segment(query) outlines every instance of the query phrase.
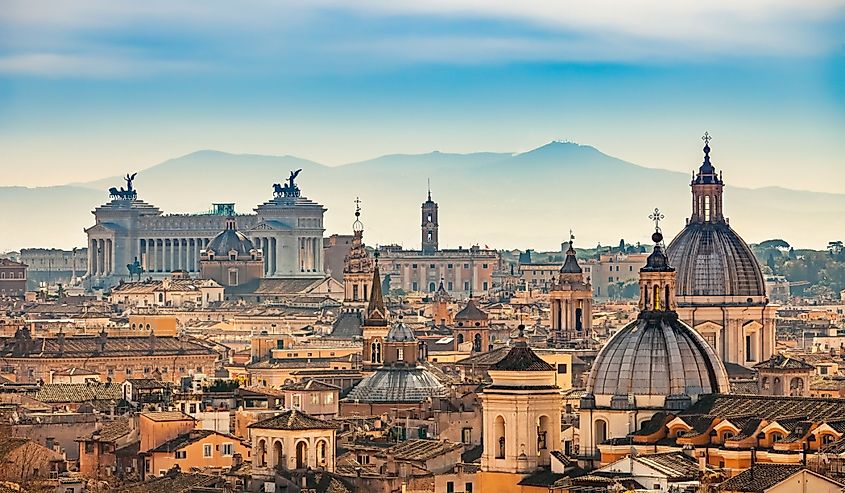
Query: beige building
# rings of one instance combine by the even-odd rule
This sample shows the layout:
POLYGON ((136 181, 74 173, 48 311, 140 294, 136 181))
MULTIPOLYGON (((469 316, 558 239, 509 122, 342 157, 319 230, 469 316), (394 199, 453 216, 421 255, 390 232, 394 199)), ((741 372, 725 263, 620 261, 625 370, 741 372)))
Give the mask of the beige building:
POLYGON ((254 476, 271 478, 275 476, 274 470, 278 468, 289 471, 320 468, 330 472, 334 471, 336 454, 335 450, 336 428, 334 424, 308 415, 296 410, 289 410, 267 419, 252 424, 248 427, 251 435, 253 459, 252 468, 254 476))
POLYGON ((447 249, 439 249, 439 230, 438 204, 432 201, 430 191, 428 200, 422 204, 422 248, 418 250, 405 250, 396 245, 382 246, 380 250, 382 272, 389 280, 391 289, 400 289, 405 292, 422 292, 435 293, 442 278, 447 292, 463 297, 473 294, 482 295, 493 288, 493 273, 499 268, 500 256, 496 250, 483 249, 476 245, 469 248, 447 249))
POLYGON ((561 449, 561 414, 562 408, 561 389, 555 385, 555 368, 541 359, 529 348, 521 333, 507 355, 487 370, 493 382, 481 394, 484 447, 481 459, 481 468, 476 481, 479 491, 523 491, 518 484, 526 476, 536 471, 541 467, 551 467, 552 451, 561 449))
POLYGON ((224 301, 224 287, 215 281, 210 279, 177 278, 163 278, 165 279, 123 283, 114 287, 109 298, 113 304, 122 304, 129 307, 182 307, 186 306, 207 307, 209 303, 224 301))

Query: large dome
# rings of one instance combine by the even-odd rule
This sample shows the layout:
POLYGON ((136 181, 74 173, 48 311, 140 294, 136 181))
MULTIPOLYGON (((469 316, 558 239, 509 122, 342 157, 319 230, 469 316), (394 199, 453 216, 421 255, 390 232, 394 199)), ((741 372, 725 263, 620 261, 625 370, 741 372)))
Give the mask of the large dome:
POLYGON ((760 267, 752 251, 737 233, 733 231, 726 222, 691 222, 673 240, 667 250, 670 264, 677 269, 676 292, 678 297, 699 296, 714 296, 741 297, 743 302, 748 298, 765 297, 765 285, 760 267))
POLYGON ((667 398, 666 406, 671 407, 670 400, 689 403, 689 398, 696 399, 699 395, 730 391, 726 369, 714 351, 698 333, 678 319, 674 312, 662 313, 650 313, 643 312, 637 320, 627 325, 610 339, 597 356, 590 374, 586 390, 588 394, 621 397, 626 400, 630 397, 663 396, 667 398))

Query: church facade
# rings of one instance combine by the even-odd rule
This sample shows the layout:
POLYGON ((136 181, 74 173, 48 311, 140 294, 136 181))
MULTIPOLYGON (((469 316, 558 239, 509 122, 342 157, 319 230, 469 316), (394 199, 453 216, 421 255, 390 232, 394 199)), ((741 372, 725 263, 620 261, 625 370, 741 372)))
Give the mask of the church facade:
POLYGON ((201 253, 213 238, 226 228, 227 219, 231 217, 236 220, 240 231, 263 253, 263 277, 323 277, 323 219, 326 208, 302 196, 295 181, 297 170, 282 187, 276 183, 272 199, 254 208, 255 214, 234 214, 234 204, 216 204, 211 212, 203 214, 165 214, 158 208, 141 200, 133 186, 134 174, 126 177, 127 189, 111 189, 109 202, 94 209, 95 224, 85 230, 88 240, 88 268, 87 277, 91 285, 107 286, 130 278, 130 268, 145 277, 162 278, 177 270, 198 274, 201 253))

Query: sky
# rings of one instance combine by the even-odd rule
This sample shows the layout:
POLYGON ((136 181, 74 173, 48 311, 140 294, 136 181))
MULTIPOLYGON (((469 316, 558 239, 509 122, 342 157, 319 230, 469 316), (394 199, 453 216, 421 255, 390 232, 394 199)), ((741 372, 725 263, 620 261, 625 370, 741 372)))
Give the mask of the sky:
POLYGON ((294 155, 334 166, 391 153, 525 151, 557 139, 592 145, 606 153, 645 166, 689 172, 700 158, 701 133, 709 131, 735 186, 774 186, 841 193, 845 174, 845 0, 714 0, 706 2, 589 0, 543 1, 468 0, 244 1, 0 0, 0 185, 42 186, 87 181, 147 167, 200 149, 259 154, 294 155))

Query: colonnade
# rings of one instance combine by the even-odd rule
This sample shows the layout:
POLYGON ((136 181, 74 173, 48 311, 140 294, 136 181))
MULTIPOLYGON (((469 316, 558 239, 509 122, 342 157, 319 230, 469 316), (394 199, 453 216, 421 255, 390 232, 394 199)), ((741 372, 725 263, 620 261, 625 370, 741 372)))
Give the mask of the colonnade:
POLYGON ((196 238, 151 238, 139 240, 139 260, 146 272, 157 273, 167 273, 177 270, 184 270, 188 272, 199 272, 199 265, 200 251, 206 247, 210 239, 198 237, 196 238))
POLYGON ((91 239, 88 251, 88 258, 89 274, 96 276, 105 276, 114 273, 114 260, 115 254, 114 243, 112 239, 91 239))

